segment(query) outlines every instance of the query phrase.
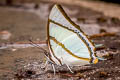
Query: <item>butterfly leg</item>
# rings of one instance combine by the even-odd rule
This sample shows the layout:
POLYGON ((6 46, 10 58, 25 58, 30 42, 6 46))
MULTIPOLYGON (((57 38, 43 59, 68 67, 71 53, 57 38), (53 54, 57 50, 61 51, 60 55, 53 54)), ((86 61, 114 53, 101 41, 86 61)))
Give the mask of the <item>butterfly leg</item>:
POLYGON ((46 66, 44 67, 46 67, 48 63, 48 61, 47 59, 44 65, 46 66))
POLYGON ((54 76, 55 74, 55 68, 54 64, 51 64, 54 72, 54 76))
MULTIPOLYGON (((64 63, 67 67, 71 73, 74 73, 68 65, 64 63)), ((63 57, 61 57, 62 62, 64 62, 63 57)))
POLYGON ((43 67, 40 67, 45 69, 47 67, 48 61, 48 60, 46 60, 43 67))
POLYGON ((69 66, 66 64, 67 67, 71 73, 75 73, 71 70, 70 66, 69 66))
POLYGON ((54 73, 55 76, 56 69, 55 71, 55 66, 54 65, 51 61, 47 60, 45 63, 45 67, 44 65, 43 69, 44 67, 46 72, 48 68, 48 64, 52 64, 51 65, 53 69, 54 73))

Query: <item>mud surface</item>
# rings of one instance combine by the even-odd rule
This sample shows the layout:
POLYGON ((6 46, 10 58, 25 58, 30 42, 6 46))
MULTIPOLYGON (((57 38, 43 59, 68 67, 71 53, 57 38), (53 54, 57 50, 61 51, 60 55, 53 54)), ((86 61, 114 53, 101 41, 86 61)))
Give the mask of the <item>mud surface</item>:
MULTIPOLYGON (((116 18, 104 16, 103 13, 97 12, 83 7, 70 5, 63 5, 66 12, 70 17, 74 21, 78 24, 81 25, 89 25, 94 24, 99 26, 100 30, 99 32, 115 31, 116 35, 113 36, 99 37, 93 39, 96 44, 97 44, 101 43, 105 45, 106 49, 104 51, 110 55, 107 56, 107 60, 103 61, 98 62, 100 63, 88 65, 80 67, 74 67, 70 68, 75 72, 71 73, 65 65, 61 66, 59 66, 55 65, 56 71, 56 72, 55 76, 51 65, 49 64, 48 63, 47 70, 43 68, 45 59, 43 53, 41 53, 39 49, 33 48, 16 49, 16 50, 10 48, 6 49, 1 49, 0 52, 0 80, 28 80, 26 79, 33 80, 77 80, 81 79, 86 80, 106 80, 104 79, 111 80, 120 80, 120 20, 116 18)), ((35 12, 30 11, 31 7, 26 8, 22 7, 18 8, 10 7, 0 7, 0 31, 4 31, 5 30, 11 32, 11 36, 8 40, 0 39, 0 44, 7 43, 24 42, 28 42, 28 39, 31 39, 31 36, 33 41, 45 41, 47 36, 46 35, 47 32, 46 27, 48 15, 50 10, 53 3, 40 3, 40 5, 44 5, 48 7, 45 8, 46 10, 41 9, 42 7, 37 8, 41 10, 45 13, 39 14, 36 15, 37 11, 35 12), (43 14, 46 13, 48 14, 43 14)), ((86 28, 86 32, 90 30, 86 28)), ((47 49, 47 47, 44 48, 47 49)))

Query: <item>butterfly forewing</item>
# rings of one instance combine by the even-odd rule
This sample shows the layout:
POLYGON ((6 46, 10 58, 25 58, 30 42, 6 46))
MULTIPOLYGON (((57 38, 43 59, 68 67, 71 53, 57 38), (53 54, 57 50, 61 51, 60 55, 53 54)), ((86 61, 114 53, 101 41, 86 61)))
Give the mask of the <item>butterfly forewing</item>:
POLYGON ((48 40, 49 48, 51 52, 52 58, 55 62, 56 64, 60 64, 60 63, 64 64, 73 65, 84 65, 89 63, 91 59, 95 58, 94 51, 94 46, 88 39, 86 35, 84 35, 84 34, 77 25, 74 24, 67 16, 63 10, 59 5, 55 5, 52 10, 49 17, 48 28, 48 40))

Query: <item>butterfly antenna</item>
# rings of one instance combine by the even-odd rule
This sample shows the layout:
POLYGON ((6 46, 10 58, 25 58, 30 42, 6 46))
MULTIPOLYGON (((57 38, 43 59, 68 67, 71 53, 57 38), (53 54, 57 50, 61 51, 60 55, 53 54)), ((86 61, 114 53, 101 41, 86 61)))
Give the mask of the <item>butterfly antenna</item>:
POLYGON ((33 46, 38 48, 38 49, 42 50, 46 57, 48 57, 49 53, 48 55, 48 52, 37 44, 36 44, 31 40, 30 39, 28 40, 32 43, 30 44, 33 45, 33 46))

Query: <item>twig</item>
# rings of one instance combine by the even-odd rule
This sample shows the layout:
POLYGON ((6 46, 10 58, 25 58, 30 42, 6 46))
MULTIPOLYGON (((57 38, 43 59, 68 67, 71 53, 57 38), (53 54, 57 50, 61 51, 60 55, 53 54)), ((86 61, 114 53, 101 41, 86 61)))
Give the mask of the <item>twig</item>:
MULTIPOLYGON (((33 47, 35 46, 31 45, 31 42, 17 42, 15 43, 10 43, 4 44, 0 44, 0 49, 13 48, 24 48, 33 47)), ((39 45, 41 47, 43 47, 47 45, 45 41, 43 42, 34 42, 34 44, 39 45)))
POLYGON ((106 33, 102 33, 93 35, 89 37, 91 39, 99 37, 111 36, 115 36, 117 34, 114 32, 110 32, 112 33, 107 32, 106 33))

